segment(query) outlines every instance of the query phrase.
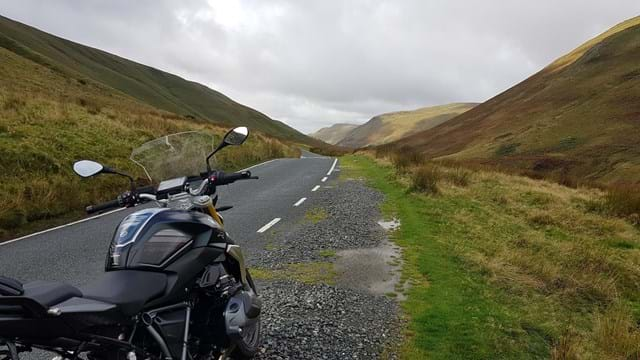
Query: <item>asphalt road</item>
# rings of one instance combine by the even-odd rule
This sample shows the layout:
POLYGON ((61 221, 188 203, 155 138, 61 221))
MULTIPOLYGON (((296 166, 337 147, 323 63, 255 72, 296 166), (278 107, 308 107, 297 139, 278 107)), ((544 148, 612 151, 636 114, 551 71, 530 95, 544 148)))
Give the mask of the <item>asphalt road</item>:
MULTIPOLYGON (((334 158, 323 157, 303 151, 301 159, 276 159, 250 168, 253 174, 259 176, 259 180, 240 181, 218 189, 219 197, 218 206, 233 204, 234 208, 223 213, 227 230, 237 243, 249 246, 265 234, 257 232, 276 218, 282 219, 272 227, 282 227, 299 217, 303 207, 293 206, 304 198, 313 198, 313 187, 324 185, 323 178, 335 176, 335 172, 328 174, 335 162, 334 158)), ((24 282, 35 280, 51 280, 64 281, 76 286, 85 285, 103 273, 107 249, 114 230, 120 221, 127 215, 137 209, 133 208, 109 214, 101 217, 22 239, 13 243, 0 244, 0 275, 12 277, 24 282)), ((88 181, 100 181, 99 177, 88 181)))

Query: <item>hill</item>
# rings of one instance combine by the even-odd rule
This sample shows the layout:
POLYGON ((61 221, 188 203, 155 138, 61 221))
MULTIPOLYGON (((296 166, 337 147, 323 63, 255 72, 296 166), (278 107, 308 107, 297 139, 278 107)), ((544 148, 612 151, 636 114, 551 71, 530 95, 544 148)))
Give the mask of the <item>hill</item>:
POLYGON ((640 16, 620 24, 559 59, 529 78, 477 107, 441 125, 406 138, 392 146, 410 146, 428 157, 480 163, 532 172, 542 176, 565 176, 608 183, 619 180, 637 182, 640 177, 640 148, 637 143, 640 138, 640 16))
POLYGON ((257 111, 235 102, 226 96, 203 85, 151 67, 131 61, 109 53, 60 38, 7 18, 0 16, 0 46, 47 67, 68 73, 75 73, 113 88, 151 106, 181 115, 208 120, 227 125, 245 125, 276 137, 302 142, 314 141, 281 122, 276 121, 257 111))
MULTIPOLYGON (((85 158, 93 159, 141 177, 145 174, 128 159, 132 149, 147 141, 166 134, 194 130, 211 132, 220 136, 226 129, 205 120, 194 119, 156 108, 102 83, 94 80, 23 48, 6 49, 3 44, 0 49, 0 145, 0 240, 76 218, 81 217, 85 205, 113 198, 118 193, 126 189, 127 183, 122 178, 105 176, 98 179, 82 180, 71 171, 73 161, 85 158)), ((254 131, 245 145, 224 150, 217 158, 220 167, 228 170, 237 169, 271 158, 300 155, 297 147, 254 131)))
POLYGON ((339 142, 346 136, 354 129, 359 126, 355 124, 345 124, 339 123, 321 129, 309 135, 309 136, 323 141, 329 144, 335 145, 339 142))
POLYGON ((402 138, 437 126, 477 105, 474 103, 453 103, 451 104, 422 108, 411 111, 405 111, 389 113, 373 117, 372 119, 352 131, 341 140, 338 145, 346 147, 357 148, 372 145, 379 145, 395 141, 402 138))

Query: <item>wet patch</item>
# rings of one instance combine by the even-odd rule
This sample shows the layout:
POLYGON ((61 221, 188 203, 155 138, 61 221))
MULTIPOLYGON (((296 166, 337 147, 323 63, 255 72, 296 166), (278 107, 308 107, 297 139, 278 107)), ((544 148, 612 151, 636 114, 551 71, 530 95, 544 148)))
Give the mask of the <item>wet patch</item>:
POLYGON ((401 225, 399 220, 394 218, 395 219, 393 219, 389 221, 382 220, 378 221, 378 224, 384 229, 390 231, 396 230, 401 225))
POLYGON ((335 267, 338 274, 337 285, 345 287, 367 291, 375 295, 385 295, 395 297, 399 300, 404 300, 404 296, 401 291, 397 292, 400 283, 401 271, 401 251, 399 247, 393 244, 388 240, 383 240, 378 247, 343 250, 338 252, 335 267))

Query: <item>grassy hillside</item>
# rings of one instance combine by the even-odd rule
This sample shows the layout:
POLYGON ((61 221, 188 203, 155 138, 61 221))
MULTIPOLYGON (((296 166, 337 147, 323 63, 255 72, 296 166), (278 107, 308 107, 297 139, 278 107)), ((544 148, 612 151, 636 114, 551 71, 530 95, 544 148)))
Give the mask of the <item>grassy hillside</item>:
POLYGON ((339 142, 346 136, 354 129, 358 127, 358 125, 352 124, 335 124, 328 127, 323 128, 309 135, 314 138, 321 140, 329 144, 335 145, 339 142))
POLYGON ((607 182, 622 180, 637 182, 640 177, 640 148, 637 143, 640 132, 640 16, 619 25, 560 59, 533 76, 503 93, 467 112, 437 127, 414 135, 397 143, 397 147, 409 145, 432 158, 444 158, 484 163, 501 167, 523 169, 545 176, 555 175, 607 182))
POLYGON ((401 348, 402 359, 637 359, 640 353, 640 228, 631 221, 609 215, 604 206, 610 200, 604 192, 592 189, 572 189, 553 183, 487 171, 473 172, 459 168, 426 163, 416 168, 392 166, 386 158, 377 160, 364 156, 349 156, 341 159, 342 177, 362 177, 385 194, 384 213, 401 221, 401 228, 393 234, 395 242, 402 247, 404 264, 400 284, 396 288, 408 297, 401 305, 408 318, 405 341, 401 348))
POLYGON ((245 125, 271 135, 284 139, 306 142, 313 141, 292 128, 261 113, 238 103, 218 92, 199 84, 142 64, 137 63, 100 50, 81 45, 43 32, 36 29, 0 16, 0 46, 20 55, 59 71, 70 73, 74 72, 118 90, 154 107, 181 115, 210 120, 220 124, 235 125, 245 125))
POLYGON ((337 145, 348 147, 357 148, 372 145, 378 145, 392 142, 415 133, 432 128, 478 105, 474 103, 454 103, 450 104, 423 108, 411 111, 404 111, 384 114, 375 117, 352 131, 341 140, 337 145))
MULTIPOLYGON (((111 175, 83 181, 71 171, 73 161, 86 158, 93 159, 142 177, 141 170, 128 160, 131 150, 142 143, 165 134, 190 130, 208 131, 221 135, 226 129, 215 126, 210 121, 196 120, 155 108, 78 73, 73 76, 69 72, 54 65, 43 65, 43 58, 32 60, 33 53, 17 54, 0 46, 0 143, 0 240, 63 220, 81 216, 85 205, 112 198, 127 187, 126 180, 111 175)), ((225 150, 218 158, 222 168, 235 169, 270 158, 300 155, 298 149, 254 131, 245 145, 225 150)))

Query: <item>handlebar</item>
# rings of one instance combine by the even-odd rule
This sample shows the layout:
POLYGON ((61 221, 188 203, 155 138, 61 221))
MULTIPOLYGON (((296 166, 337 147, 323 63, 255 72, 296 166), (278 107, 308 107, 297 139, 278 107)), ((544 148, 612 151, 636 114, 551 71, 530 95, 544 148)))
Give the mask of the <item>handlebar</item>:
POLYGON ((250 171, 244 171, 228 174, 222 172, 218 172, 215 177, 214 185, 227 185, 239 180, 252 179, 260 179, 256 176, 252 176, 250 171))
POLYGON ((101 204, 95 205, 91 205, 86 207, 86 211, 88 214, 92 214, 98 212, 107 210, 113 208, 121 207, 120 200, 116 199, 116 200, 109 201, 101 204))
MULTIPOLYGON (((119 195, 117 199, 100 204, 87 206, 85 210, 89 214, 100 212, 111 209, 121 207, 127 207, 134 206, 146 200, 156 200, 156 189, 152 186, 149 186, 136 189, 132 192, 126 192, 119 195)), ((215 186, 222 185, 227 185, 239 180, 254 179, 259 179, 259 176, 252 176, 250 171, 245 171, 227 174, 223 172, 219 171, 213 175, 205 178, 197 189, 188 190, 191 195, 198 195, 210 184, 215 186)))

